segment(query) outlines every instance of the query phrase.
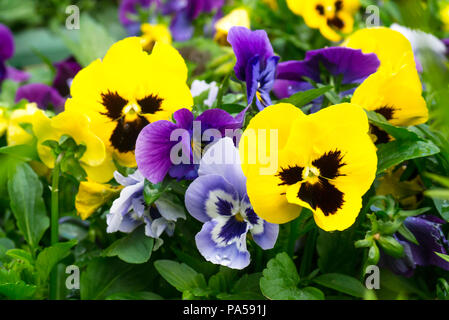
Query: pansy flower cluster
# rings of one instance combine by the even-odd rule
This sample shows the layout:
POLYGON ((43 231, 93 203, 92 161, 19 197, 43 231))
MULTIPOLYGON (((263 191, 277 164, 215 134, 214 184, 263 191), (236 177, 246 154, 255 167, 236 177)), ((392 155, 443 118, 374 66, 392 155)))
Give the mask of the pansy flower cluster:
MULTIPOLYGON (((85 280, 98 270, 111 270, 111 278, 124 282, 138 274, 158 272, 162 277, 151 276, 151 285, 142 277, 131 293, 148 297, 169 283, 182 293, 182 298, 321 299, 328 295, 367 297, 357 277, 371 266, 379 266, 386 277, 404 276, 433 287, 438 298, 449 296, 449 246, 447 238, 449 172, 448 111, 449 61, 446 7, 431 8, 414 3, 441 22, 432 34, 400 25, 391 3, 381 17, 382 25, 372 26, 362 20, 367 4, 358 0, 287 0, 267 1, 183 0, 121 0, 110 31, 93 19, 87 22, 106 38, 88 42, 96 53, 92 55, 84 42, 91 37, 80 29, 79 46, 60 33, 70 50, 65 57, 39 55, 45 66, 29 66, 21 62, 22 51, 14 58, 15 42, 11 29, 0 23, 0 135, 0 177, 7 187, 0 190, 0 206, 7 202, 5 218, 0 214, 0 267, 17 273, 4 287, 0 276, 0 295, 13 296, 34 290, 31 296, 47 295, 57 299, 58 263, 67 257, 87 268, 85 280), (27 285, 24 271, 16 266, 24 260, 36 283, 27 285), (20 284, 20 291, 2 290, 20 284), (357 289, 347 289, 346 282, 357 289)), ((81 298, 126 298, 130 292, 122 292, 114 286, 97 289, 93 284, 91 289, 81 289, 81 298)), ((427 298, 429 290, 410 290, 409 284, 397 290, 399 298, 406 294, 427 298)), ((390 288, 378 291, 381 298, 392 294, 390 288)))

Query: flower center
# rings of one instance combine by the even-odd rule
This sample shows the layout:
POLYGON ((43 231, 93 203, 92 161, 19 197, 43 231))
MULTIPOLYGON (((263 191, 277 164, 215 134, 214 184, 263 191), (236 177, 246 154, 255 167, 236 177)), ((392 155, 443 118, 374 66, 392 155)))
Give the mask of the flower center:
POLYGON ((305 167, 305 169, 303 171, 303 179, 305 180, 311 178, 318 177, 320 174, 320 170, 317 168, 313 166, 308 166, 310 167, 305 167))
POLYGON ((141 108, 138 104, 132 103, 128 103, 123 109, 123 114, 125 115, 126 121, 132 121, 136 119, 141 112, 141 108))
POLYGON ((245 220, 241 214, 240 212, 239 212, 234 215, 234 216, 237 221, 241 222, 245 221, 245 220))

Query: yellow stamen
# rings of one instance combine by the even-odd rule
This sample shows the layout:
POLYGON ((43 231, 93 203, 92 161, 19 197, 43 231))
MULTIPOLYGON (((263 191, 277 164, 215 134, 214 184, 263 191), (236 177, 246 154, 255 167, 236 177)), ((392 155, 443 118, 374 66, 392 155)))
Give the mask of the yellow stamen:
POLYGON ((234 216, 237 221, 242 222, 244 221, 244 219, 240 213, 238 213, 234 216))

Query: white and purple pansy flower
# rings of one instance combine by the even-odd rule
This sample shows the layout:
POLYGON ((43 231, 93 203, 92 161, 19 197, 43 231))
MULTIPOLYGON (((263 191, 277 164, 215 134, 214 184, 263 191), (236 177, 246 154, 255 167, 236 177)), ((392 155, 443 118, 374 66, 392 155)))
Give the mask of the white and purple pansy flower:
POLYGON ((125 233, 129 233, 136 229, 139 225, 145 224, 145 234, 149 237, 159 239, 158 246, 162 243, 160 237, 164 231, 170 236, 173 235, 175 224, 178 218, 185 219, 185 214, 183 208, 175 204, 163 195, 150 206, 148 207, 144 200, 144 187, 145 179, 137 169, 133 174, 125 177, 116 171, 114 176, 117 182, 124 186, 119 197, 114 201, 107 218, 107 232, 110 233, 120 231, 125 233))
POLYGON ((280 229, 278 225, 269 223, 257 216, 252 207, 246 192, 246 179, 241 168, 238 151, 231 138, 225 137, 212 145, 206 152, 201 161, 199 169, 199 177, 192 182, 186 192, 185 199, 186 208, 193 217, 205 224, 195 238, 197 247, 201 254, 210 262, 241 270, 250 264, 250 255, 246 246, 247 233, 250 232, 255 242, 263 249, 272 249, 275 243, 280 229))
POLYGON ((238 135, 239 130, 242 126, 246 109, 235 117, 223 110, 219 109, 210 109, 203 112, 202 114, 195 118, 192 112, 187 109, 180 109, 173 114, 175 123, 166 120, 162 120, 151 123, 144 128, 140 133, 137 139, 135 152, 137 165, 143 176, 153 183, 158 183, 162 181, 168 173, 172 178, 192 180, 198 176, 198 170, 201 154, 207 145, 218 138, 222 138, 228 133, 238 135), (181 146, 179 152, 183 154, 181 161, 176 161, 173 151, 177 149, 177 146, 181 146))
POLYGON ((271 104, 270 92, 273 87, 275 78, 276 70, 280 57, 275 55, 267 34, 264 30, 260 30, 252 31, 244 27, 236 26, 230 29, 227 39, 231 45, 237 59, 234 69, 236 76, 239 80, 246 82, 247 90, 247 101, 249 105, 256 98, 256 105, 260 111, 271 104))
MULTIPOLYGON (((329 47, 306 52, 305 60, 297 61, 288 61, 280 63, 277 68, 273 91, 279 99, 287 98, 298 92, 313 89, 314 87, 309 80, 322 84, 322 68, 324 67, 331 76, 341 77, 341 85, 356 84, 361 84, 367 77, 376 72, 380 64, 380 62, 375 53, 365 54, 360 50, 343 47, 329 47)), ((355 88, 339 93, 343 96, 353 93, 355 88)), ((315 100, 316 104, 312 110, 312 112, 318 111, 317 105, 321 105, 321 101, 315 100)))

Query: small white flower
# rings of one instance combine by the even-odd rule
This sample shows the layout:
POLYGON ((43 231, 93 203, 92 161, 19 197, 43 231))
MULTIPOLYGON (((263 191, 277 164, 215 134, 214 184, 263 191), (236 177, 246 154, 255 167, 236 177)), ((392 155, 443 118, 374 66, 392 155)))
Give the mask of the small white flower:
POLYGON ((216 99, 218 94, 219 89, 216 83, 217 82, 211 82, 209 85, 206 81, 202 80, 194 80, 192 83, 191 88, 191 92, 193 97, 196 97, 208 90, 209 90, 208 98, 203 103, 211 108, 216 99))

